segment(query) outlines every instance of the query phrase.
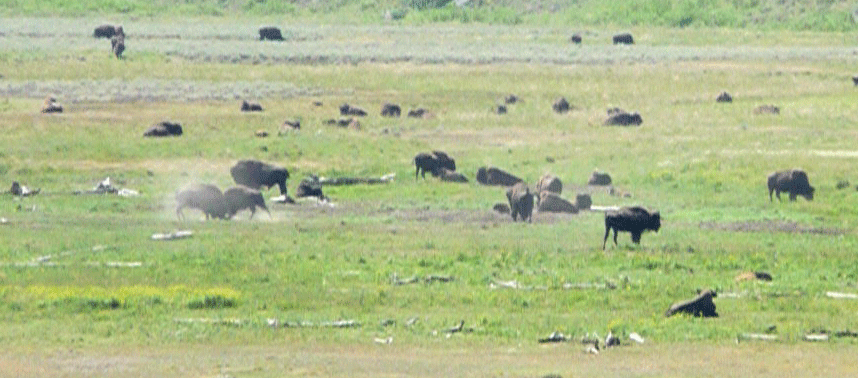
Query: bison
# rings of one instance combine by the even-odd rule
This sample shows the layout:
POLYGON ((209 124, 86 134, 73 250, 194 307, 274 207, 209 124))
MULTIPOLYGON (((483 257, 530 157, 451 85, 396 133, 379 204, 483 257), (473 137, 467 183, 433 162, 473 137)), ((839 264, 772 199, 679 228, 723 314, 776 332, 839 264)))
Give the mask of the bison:
POLYGON ((619 112, 615 112, 608 117, 604 123, 604 125, 609 126, 637 126, 642 124, 642 118, 639 113, 628 113, 624 111, 620 110, 619 112))
POLYGON ((607 186, 612 184, 612 178, 608 173, 604 172, 594 171, 589 178, 587 184, 595 186, 607 186))
POLYGON ((560 179, 553 175, 546 173, 539 180, 536 185, 536 191, 538 195, 545 191, 551 192, 560 195, 562 192, 562 183, 560 179))
POLYGON ((246 209, 250 210, 251 214, 249 219, 252 219, 255 213, 257 207, 266 211, 271 218, 271 214, 265 203, 264 199, 260 191, 245 186, 241 186, 232 187, 226 190, 223 194, 230 218, 240 211, 246 209))
POLYGON ((249 102, 245 100, 242 100, 242 104, 241 105, 240 110, 244 112, 260 111, 264 111, 263 110, 262 106, 258 103, 253 102, 249 102))
POLYGON ((505 105, 501 104, 497 105, 496 105, 493 110, 496 114, 501 115, 506 114, 507 112, 507 108, 505 105))
POLYGON ((613 238, 615 245, 617 244, 617 237, 618 231, 626 231, 631 233, 632 241, 636 244, 640 244, 641 235, 643 231, 650 230, 657 232, 660 228, 661 224, 659 212, 651 212, 641 207, 624 207, 614 211, 608 211, 605 215, 605 227, 606 229, 603 242, 603 249, 605 249, 606 243, 611 230, 615 230, 613 238))
MULTIPOLYGON (((124 34, 118 33, 112 37, 111 40, 112 51, 114 55, 115 55, 117 59, 122 59, 122 54, 125 49, 125 44, 124 42, 125 38, 124 34)), ((121 32, 121 26, 119 31, 121 32)))
POLYGON ((263 186, 269 189, 274 185, 278 185, 281 195, 287 195, 286 181, 289 177, 288 169, 255 160, 240 160, 230 170, 231 175, 237 184, 246 186, 258 190, 263 186))
POLYGON ((507 172, 495 167, 480 167, 477 172, 476 178, 479 183, 484 185, 499 186, 512 186, 522 181, 523 180, 507 172))
POLYGON ((94 29, 93 37, 98 38, 112 38, 116 33, 116 26, 108 24, 103 25, 99 26, 94 29))
POLYGON ((437 171, 437 176, 443 181, 450 182, 463 183, 467 183, 468 179, 462 174, 458 172, 449 169, 445 167, 439 167, 437 171))
POLYGON ((570 38, 570 41, 575 44, 581 44, 582 42, 582 37, 580 34, 576 33, 577 34, 573 34, 570 38))
POLYGON ((367 112, 360 108, 352 106, 344 102, 339 108, 341 115, 346 116, 366 116, 367 112))
POLYGON ((592 199, 590 194, 584 193, 578 193, 576 197, 575 207, 580 210, 589 210, 592 205, 592 199))
POLYGON ((56 98, 52 96, 48 96, 44 99, 41 111, 43 113, 59 113, 63 112, 63 106, 57 102, 56 98))
POLYGON ((426 109, 422 108, 416 108, 418 109, 413 109, 408 112, 407 116, 413 118, 427 118, 432 113, 429 113, 426 109))
POLYGON ((517 221, 517 219, 520 215, 522 221, 532 222, 532 212, 534 204, 533 194, 530 191, 529 187, 523 182, 519 182, 507 190, 506 195, 509 203, 510 211, 513 221, 517 221))
POLYGON ((401 109, 399 105, 389 103, 385 103, 382 107, 381 114, 382 116, 389 117, 400 117, 401 113, 401 109))
POLYGON ((508 94, 504 99, 504 104, 505 104, 509 105, 518 103, 518 102, 522 100, 514 94, 508 94))
POLYGON ((538 211, 542 212, 578 213, 577 207, 567 200, 561 197, 556 193, 544 191, 540 193, 539 192, 538 211))
POLYGON ((320 200, 326 200, 327 198, 323 193, 322 189, 322 185, 318 177, 314 175, 310 175, 301 181, 297 187, 295 196, 296 198, 309 197, 316 197, 320 200))
POLYGON ((223 194, 216 186, 208 184, 195 184, 184 188, 176 194, 176 198, 177 206, 176 211, 178 219, 184 219, 182 208, 191 208, 203 211, 207 219, 211 218, 228 219, 230 212, 230 208, 227 203, 223 194))
POLYGON ((617 34, 612 37, 612 40, 614 45, 621 44, 625 44, 629 45, 634 44, 633 36, 629 33, 620 33, 622 34, 617 34))
POLYGON ((552 109, 557 113, 561 113, 561 114, 569 111, 570 109, 570 105, 567 100, 563 97, 561 97, 555 101, 552 105, 552 109))
POLYGON ((456 168, 455 160, 451 158, 444 152, 435 150, 431 153, 421 153, 415 156, 414 161, 416 167, 415 178, 416 180, 422 172, 422 177, 425 178, 425 173, 428 172, 434 176, 438 176, 441 174, 440 169, 444 168, 454 172, 456 168))
POLYGON ((798 195, 805 197, 809 201, 813 200, 815 188, 810 185, 806 172, 800 169, 793 169, 789 170, 771 173, 767 178, 768 189, 770 197, 770 201, 773 201, 772 193, 774 192, 779 200, 781 200, 780 193, 785 192, 789 193, 789 197, 790 201, 795 201, 798 195))
POLYGON ((712 299, 718 296, 715 291, 706 289, 708 290, 699 291, 699 293, 695 298, 674 304, 665 312, 665 317, 669 317, 677 313, 686 313, 696 317, 719 317, 716 311, 716 307, 712 299))
POLYGON ((163 121, 149 127, 143 134, 144 137, 153 137, 176 136, 180 136, 184 133, 182 127, 180 124, 167 121, 163 121))
POLYGON ((857 86, 858 86, 858 76, 853 76, 852 79, 854 85, 857 86))
POLYGON ((716 102, 721 103, 731 103, 733 99, 732 100, 732 96, 729 93, 725 92, 721 92, 716 98, 716 102))
POLYGON ((261 27, 258 32, 259 32, 259 40, 261 41, 266 40, 283 41, 284 39, 279 28, 269 26, 267 27, 261 27))

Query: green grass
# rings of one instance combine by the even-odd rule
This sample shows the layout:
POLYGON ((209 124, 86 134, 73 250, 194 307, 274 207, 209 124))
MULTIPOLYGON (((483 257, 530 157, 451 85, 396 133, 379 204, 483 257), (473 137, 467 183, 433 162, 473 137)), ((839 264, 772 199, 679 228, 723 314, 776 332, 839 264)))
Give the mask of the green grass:
MULTIPOLYGON (((810 330, 855 330, 856 301, 828 299, 826 291, 858 292, 858 268, 851 263, 858 240, 853 145, 858 95, 850 79, 855 60, 848 42, 853 33, 753 32, 707 29, 678 33, 674 29, 638 28, 645 44, 614 48, 604 41, 558 63, 540 54, 566 45, 561 32, 550 27, 519 30, 499 26, 317 27, 298 32, 316 37, 271 46, 250 40, 241 22, 223 24, 220 18, 197 18, 199 28, 149 21, 127 27, 142 36, 121 62, 111 58, 73 19, 18 19, 3 24, 3 33, 23 25, 36 31, 54 25, 58 41, 25 33, 10 35, 0 51, 4 84, 0 101, 0 184, 16 181, 43 191, 35 197, 0 196, 0 340, 17 351, 73 346, 89 350, 122 346, 176 347, 181 345, 250 344, 344 345, 363 350, 370 339, 392 335, 403 347, 479 349, 486 345, 531 346, 556 329, 577 338, 592 332, 639 333, 658 345, 727 345, 743 332, 763 332, 774 325, 782 344, 793 346, 810 330), (603 217, 598 212, 566 216, 537 214, 533 224, 514 223, 490 210, 493 204, 506 201, 502 190, 473 183, 478 166, 501 166, 532 183, 548 171, 564 180, 564 197, 572 198, 595 168, 610 172, 623 197, 594 192, 595 205, 643 205, 663 212, 662 232, 645 234, 639 247, 621 234, 619 246, 602 251, 603 217), (187 221, 176 220, 174 193, 185 184, 201 181, 230 186, 229 166, 243 158, 258 158, 288 167, 290 192, 304 175, 376 177, 393 172, 397 179, 388 185, 325 187, 334 206, 270 204, 272 216, 205 222, 192 210, 187 221), (768 202, 764 178, 772 171, 797 166, 806 169, 817 192, 815 201, 768 202), (447 151, 472 183, 452 184, 413 178, 413 154, 434 149, 447 151), (719 319, 663 318, 669 304, 693 296, 698 288, 716 288, 719 319), (329 52, 330 60, 311 64, 289 56, 304 43, 335 45, 349 36, 375 48, 329 52), (360 132, 323 125, 344 101, 367 109, 360 132), (636 128, 604 127, 605 109, 614 105, 642 113, 644 124, 636 128), (336 320, 357 320, 358 329, 269 329, 267 319, 318 324, 336 320), (186 134, 179 138, 145 139, 140 136, 148 125, 166 119, 181 122, 186 134), (430 109, 433 119, 380 118, 381 103, 430 109), (117 186, 139 190, 140 197, 78 195, 109 176, 117 186), (211 50, 185 54, 170 34, 187 30, 194 39, 213 42, 211 50), (391 277, 453 276, 453 282, 395 286, 391 277), (53 92, 67 109, 62 115, 40 115, 41 98, 53 92), (774 282, 734 282, 735 275, 746 270, 764 270, 775 276, 774 282), (503 117, 492 113, 491 108, 511 92, 525 100, 503 117), (267 111, 260 114, 240 114, 239 98, 259 100, 267 111), (169 241, 151 241, 151 234, 192 229, 193 237, 169 241), (474 330, 447 340, 435 333, 461 321, 474 330), (415 38, 407 51, 391 42, 442 31, 449 41, 415 38), (565 115, 553 114, 549 104, 564 95, 576 109, 565 115), (242 44, 271 52, 258 62, 241 57, 242 44), (446 52, 436 60, 406 61, 411 51, 446 52), (301 131, 277 136, 280 123, 300 117, 301 131), (752 110, 763 103, 781 106, 781 115, 754 115, 752 110), (532 290, 491 289, 492 283, 513 280, 532 290), (616 289, 568 289, 564 284, 607 284, 616 289), (733 104, 715 104, 714 97, 724 89, 734 95, 733 104), (850 180, 850 188, 835 189, 840 180, 850 180), (735 231, 743 222, 761 227, 735 231), (142 263, 133 267, 109 266, 115 263, 142 263), (783 232, 792 223, 802 232, 783 232), (273 136, 255 138, 261 128, 273 136), (489 47, 469 47, 489 40, 489 47)), ((856 340, 836 337, 830 344, 854 348, 856 340)))

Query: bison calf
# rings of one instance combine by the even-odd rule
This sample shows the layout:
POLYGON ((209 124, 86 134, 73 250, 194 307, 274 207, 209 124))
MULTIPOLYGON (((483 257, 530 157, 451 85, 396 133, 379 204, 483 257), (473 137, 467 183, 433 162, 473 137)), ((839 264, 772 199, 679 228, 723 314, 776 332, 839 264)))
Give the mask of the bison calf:
POLYGON ((716 311, 716 307, 712 299, 718 295, 714 290, 704 290, 698 294, 695 298, 672 305, 665 313, 665 317, 671 316, 677 313, 686 313, 696 317, 719 317, 716 311))
POLYGON ((605 215, 605 227, 606 229, 603 242, 603 249, 605 249, 606 243, 611 230, 614 230, 613 242, 617 245, 617 237, 618 231, 623 231, 630 232, 632 240, 635 244, 639 244, 641 237, 643 231, 650 230, 658 232, 661 225, 659 212, 650 212, 641 207, 624 207, 614 211, 608 211, 605 215))
POLYGON ((770 201, 773 201, 772 194, 774 192, 779 200, 781 200, 780 193, 783 192, 789 193, 789 197, 790 201, 795 201, 798 195, 805 197, 809 201, 813 200, 815 188, 810 185, 806 172, 800 169, 791 169, 791 170, 775 172, 771 174, 767 177, 767 184, 770 197, 770 201))
POLYGON ((524 182, 519 182, 507 190, 506 194, 509 203, 511 216, 515 222, 520 215, 522 221, 532 222, 532 212, 534 204, 533 194, 530 191, 529 187, 524 182))
POLYGON ((260 191, 244 186, 236 186, 226 190, 223 194, 230 218, 240 211, 246 209, 250 210, 251 214, 249 219, 252 219, 255 213, 257 207, 266 211, 271 218, 270 212, 265 204, 264 199, 260 191))
POLYGON ((176 194, 177 207, 176 211, 178 219, 185 219, 181 209, 188 208, 197 209, 203 211, 207 219, 211 218, 228 219, 230 210, 223 194, 216 186, 208 184, 195 184, 184 188, 176 194))

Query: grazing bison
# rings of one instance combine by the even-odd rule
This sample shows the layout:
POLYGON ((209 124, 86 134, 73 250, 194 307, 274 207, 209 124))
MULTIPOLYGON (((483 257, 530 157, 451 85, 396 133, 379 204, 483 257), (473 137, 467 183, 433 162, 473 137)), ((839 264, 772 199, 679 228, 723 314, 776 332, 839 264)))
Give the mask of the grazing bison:
POLYGON ((575 44, 581 44, 582 42, 582 37, 580 34, 576 33, 570 37, 570 41, 575 44))
POLYGON ((434 176, 438 176, 441 174, 440 169, 444 168, 450 171, 455 171, 456 167, 455 160, 449 157, 445 152, 435 150, 430 153, 420 153, 414 157, 414 165, 416 166, 415 179, 422 173, 422 177, 425 178, 425 173, 428 172, 434 176))
POLYGON ((731 103, 733 99, 732 100, 732 96, 728 93, 726 92, 722 92, 716 97, 716 102, 721 103, 731 103))
POLYGON ((494 167, 480 167, 477 172, 476 178, 479 183, 484 185, 501 186, 512 186, 522 181, 521 179, 509 173, 494 167))
POLYGON ((558 195, 562 193, 562 181, 558 178, 552 174, 546 173, 539 180, 536 185, 536 192, 539 196, 541 193, 546 191, 554 193, 558 195))
POLYGON ((316 197, 320 200, 326 200, 327 198, 323 193, 322 189, 322 185, 318 177, 314 175, 310 175, 301 181, 298 186, 296 190, 296 198, 309 197, 316 197))
POLYGON ((511 105, 511 104, 515 104, 521 100, 520 98, 513 94, 510 94, 504 98, 504 104, 511 105))
POLYGON ((182 208, 191 208, 203 211, 207 219, 212 218, 228 219, 230 209, 223 194, 216 186, 208 184, 194 184, 184 188, 176 194, 177 207, 176 211, 178 219, 184 219, 182 208))
POLYGON ((244 186, 236 186, 226 190, 223 194, 228 210, 228 214, 231 219, 234 215, 240 211, 246 209, 250 210, 251 214, 249 219, 252 219, 255 213, 257 207, 265 210, 271 218, 270 212, 266 205, 263 197, 260 191, 244 186))
POLYGON ((570 109, 570 105, 567 100, 563 97, 561 97, 555 101, 552 105, 552 109, 556 112, 561 114, 569 111, 570 109))
POLYGON ((661 225, 659 212, 655 212, 651 213, 645 209, 640 207, 623 207, 618 210, 605 212, 605 227, 606 229, 603 242, 603 250, 611 230, 615 230, 613 238, 615 245, 617 244, 617 237, 618 231, 627 231, 631 233, 632 242, 639 245, 642 232, 648 230, 658 231, 661 225))
POLYGON ((754 109, 753 113, 758 115, 761 114, 773 114, 777 115, 781 112, 780 111, 779 107, 772 105, 761 105, 754 109))
POLYGON ((367 112, 360 108, 352 106, 344 102, 339 108, 341 115, 346 116, 366 116, 367 112))
POLYGON ((116 26, 108 24, 103 25, 99 26, 94 29, 93 37, 98 38, 112 38, 116 33, 116 26))
POLYGON ((416 108, 418 109, 413 109, 408 112, 407 116, 413 118, 427 118, 430 114, 426 109, 422 108, 416 108))
POLYGON ((401 109, 399 105, 389 103, 385 103, 382 107, 381 114, 382 116, 389 117, 400 117, 401 113, 401 109))
POLYGON ((458 172, 449 169, 445 167, 439 167, 437 171, 437 175, 440 179, 440 180, 448 182, 467 183, 468 179, 462 174, 458 172))
POLYGON ((153 137, 176 136, 180 136, 184 133, 182 127, 180 124, 167 121, 163 121, 149 127, 143 134, 144 137, 153 137))
POLYGON ((604 125, 609 126, 636 126, 642 124, 642 118, 637 112, 633 113, 628 113, 624 111, 620 110, 619 112, 615 112, 609 115, 609 116, 604 123, 604 125))
POLYGON ((501 115, 506 114, 507 112, 507 108, 505 105, 499 104, 500 105, 496 105, 494 109, 493 109, 496 114, 501 115))
POLYGON ((520 215, 522 221, 532 222, 532 212, 534 204, 533 195, 530 191, 529 187, 523 182, 519 182, 507 190, 506 194, 509 203, 511 215, 515 222, 520 215))
POLYGON ((790 201, 795 201, 797 196, 800 195, 804 197, 809 201, 813 200, 815 188, 810 185, 806 172, 800 169, 791 169, 791 170, 775 172, 771 174, 767 177, 767 184, 770 197, 770 201, 773 201, 772 194, 774 192, 780 202, 780 192, 788 192, 790 201))
POLYGON ((48 96, 44 99, 41 111, 43 113, 59 113, 63 112, 63 106, 57 102, 56 98, 52 96, 48 96))
POLYGON ((629 45, 634 44, 633 36, 629 33, 622 33, 613 36, 612 39, 614 45, 621 44, 625 44, 629 45))
POLYGON ((262 106, 258 103, 253 102, 249 102, 245 100, 242 100, 242 104, 241 105, 240 110, 244 112, 260 111, 264 111, 263 110, 262 106))
POLYGON ((234 165, 230 170, 231 175, 237 184, 246 186, 258 190, 263 186, 269 189, 274 185, 278 185, 281 195, 287 195, 286 181, 289 177, 289 173, 286 168, 276 166, 256 160, 241 160, 234 165))
POLYGON ((292 121, 288 120, 285 120, 281 126, 280 128, 280 132, 281 134, 289 131, 300 130, 301 126, 300 120, 296 120, 292 121))
POLYGON ((719 317, 716 311, 716 307, 712 299, 718 296, 715 291, 706 289, 708 290, 701 291, 695 298, 672 305, 665 313, 665 317, 669 317, 677 313, 686 313, 696 317, 719 317))
POLYGON ((273 27, 267 26, 269 27, 261 27, 259 30, 259 40, 261 41, 266 40, 283 41, 284 39, 279 28, 273 27))
POLYGON ((566 199, 564 199, 554 192, 544 191, 540 193, 539 192, 538 211, 542 212, 578 213, 577 207, 566 199))
POLYGON ((604 172, 594 171, 589 178, 587 184, 595 186, 607 186, 612 184, 612 179, 609 174, 604 172))

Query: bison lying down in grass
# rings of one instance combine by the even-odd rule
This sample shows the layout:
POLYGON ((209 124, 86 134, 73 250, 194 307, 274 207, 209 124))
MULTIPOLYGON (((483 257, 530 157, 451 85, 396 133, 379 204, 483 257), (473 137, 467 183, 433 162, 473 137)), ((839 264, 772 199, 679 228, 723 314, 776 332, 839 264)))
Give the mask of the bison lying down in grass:
POLYGON ((611 230, 615 230, 613 238, 615 245, 617 244, 617 237, 618 231, 626 231, 631 233, 632 242, 639 245, 642 232, 648 230, 658 231, 661 225, 659 212, 650 212, 641 207, 623 207, 618 210, 605 212, 605 233, 603 243, 603 249, 605 249, 606 243, 611 230))
POLYGON ((800 169, 791 169, 791 170, 775 172, 769 175, 767 179, 768 189, 770 197, 770 201, 773 201, 772 194, 774 192, 779 200, 781 200, 780 193, 783 192, 789 193, 789 197, 790 201, 795 201, 798 194, 804 197, 809 201, 813 199, 815 188, 810 185, 806 172, 800 169))
POLYGON ((665 317, 668 317, 678 313, 686 313, 696 317, 718 317, 715 305, 712 298, 717 297, 717 292, 710 290, 705 290, 701 292, 693 299, 677 303, 671 306, 665 313, 665 317))

